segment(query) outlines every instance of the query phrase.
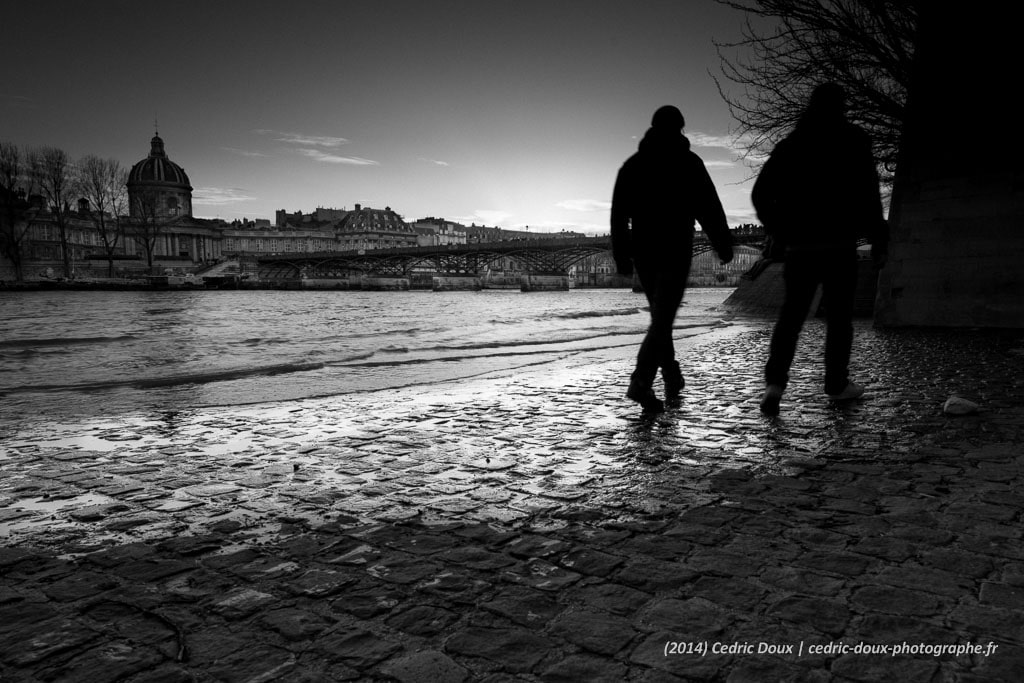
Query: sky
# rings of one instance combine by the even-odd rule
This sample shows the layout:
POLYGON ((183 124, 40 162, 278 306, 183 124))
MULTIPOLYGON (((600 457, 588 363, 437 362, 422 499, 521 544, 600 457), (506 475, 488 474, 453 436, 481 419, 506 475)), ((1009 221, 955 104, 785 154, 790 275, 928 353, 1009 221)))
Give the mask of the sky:
POLYGON ((755 221, 749 197, 751 175, 729 133, 734 124, 712 78, 720 69, 714 42, 737 39, 744 16, 711 0, 422 0, 418 2, 387 0, 185 0, 173 3, 35 0, 18 5, 17 19, 0 25, 0 139, 21 146, 57 146, 76 158, 92 153, 130 166, 149 155, 150 139, 158 129, 169 158, 184 168, 192 183, 194 215, 205 218, 274 220, 276 210, 311 212, 317 208, 390 207, 408 221, 430 216, 519 230, 607 233, 611 193, 618 167, 634 151, 658 106, 671 103, 682 109, 693 150, 705 160, 732 225, 755 221))

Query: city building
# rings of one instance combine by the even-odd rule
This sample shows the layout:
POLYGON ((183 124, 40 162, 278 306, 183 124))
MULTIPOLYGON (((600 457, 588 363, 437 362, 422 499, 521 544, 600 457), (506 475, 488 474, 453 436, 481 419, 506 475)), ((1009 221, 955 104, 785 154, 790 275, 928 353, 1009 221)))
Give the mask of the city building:
MULTIPOLYGON (((107 212, 100 213, 84 198, 69 200, 76 210, 66 210, 59 217, 42 197, 18 195, 21 208, 6 229, 16 237, 17 263, 9 257, 0 259, 0 280, 41 280, 65 277, 81 278, 140 274, 152 270, 192 270, 198 265, 222 259, 222 221, 195 218, 192 214, 192 186, 183 168, 168 158, 161 137, 154 135, 149 155, 130 167, 125 188, 128 201, 128 214, 115 216, 107 212)), ((67 180, 72 187, 74 179, 70 174, 67 180)))
POLYGON ((410 225, 418 236, 418 245, 423 246, 434 246, 466 244, 468 240, 465 226, 441 218, 430 217, 419 219, 410 225))
POLYGON ((467 243, 482 243, 515 240, 539 240, 544 239, 579 238, 587 237, 584 233, 562 230, 558 232, 548 232, 530 231, 529 226, 524 230, 513 230, 494 227, 478 226, 474 223, 464 228, 467 234, 467 243))
POLYGON ((380 249, 418 246, 417 234, 390 206, 383 209, 375 209, 355 204, 354 210, 348 213, 338 224, 336 234, 337 244, 335 249, 340 250, 380 249))
POLYGON ((129 202, 129 214, 132 219, 140 220, 148 214, 154 214, 161 219, 192 216, 192 187, 188 177, 183 168, 169 159, 166 153, 163 140, 156 134, 151 140, 151 149, 149 155, 132 166, 128 176, 127 187, 129 202))
POLYGON ((275 225, 280 228, 289 227, 299 227, 310 223, 327 224, 325 223, 336 224, 342 221, 350 212, 345 209, 340 209, 319 207, 310 214, 304 214, 300 211, 290 213, 282 209, 277 210, 275 216, 275 225))
POLYGON ((194 218, 192 211, 192 186, 184 169, 168 157, 163 141, 157 133, 151 140, 151 149, 149 155, 132 166, 126 183, 129 209, 129 219, 126 226, 128 239, 124 241, 125 254, 142 256, 148 263, 155 259, 183 261, 182 266, 215 261, 222 256, 221 222, 194 218))
MULTIPOLYGON (((193 216, 192 184, 184 168, 169 158, 164 141, 157 133, 151 138, 149 154, 130 167, 124 188, 127 216, 96 212, 85 198, 65 201, 78 208, 55 215, 41 196, 27 196, 21 188, 5 189, 0 204, 5 210, 17 207, 17 224, 4 229, 19 234, 15 258, 0 257, 0 281, 55 279, 67 276, 77 279, 152 274, 185 273, 232 258, 412 247, 437 247, 500 242, 586 237, 578 232, 536 232, 464 224, 431 215, 409 224, 389 206, 381 209, 355 204, 353 209, 319 207, 311 212, 276 210, 274 223, 266 219, 241 219, 228 223, 219 219, 203 219, 193 216)), ((572 267, 572 275, 582 284, 599 284, 613 274, 615 264, 605 255, 598 255, 572 267)), ((524 265, 512 254, 489 263, 482 275, 493 283, 507 280, 510 286, 517 283, 524 265)))
POLYGON ((323 227, 311 222, 302 227, 294 227, 290 225, 270 227, 269 221, 234 221, 223 230, 223 253, 230 255, 248 255, 322 252, 337 250, 337 241, 334 229, 329 226, 323 227))

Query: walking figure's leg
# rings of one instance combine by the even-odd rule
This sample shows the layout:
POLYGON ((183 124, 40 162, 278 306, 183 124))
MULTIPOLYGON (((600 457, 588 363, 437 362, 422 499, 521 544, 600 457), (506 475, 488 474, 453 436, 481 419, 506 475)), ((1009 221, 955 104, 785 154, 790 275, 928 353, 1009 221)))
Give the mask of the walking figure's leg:
POLYGON ((823 276, 823 299, 825 307, 827 327, 825 349, 825 393, 835 400, 855 399, 863 393, 863 388, 850 382, 849 375, 849 366, 853 337, 853 326, 852 322, 856 290, 858 265, 855 254, 842 254, 827 270, 823 276))
POLYGON ((797 256, 788 256, 784 271, 785 297, 770 343, 769 358, 765 367, 766 391, 761 403, 761 411, 768 415, 778 414, 781 397, 788 384, 790 368, 794 358, 799 337, 817 288, 818 280, 814 263, 808 259, 797 256))

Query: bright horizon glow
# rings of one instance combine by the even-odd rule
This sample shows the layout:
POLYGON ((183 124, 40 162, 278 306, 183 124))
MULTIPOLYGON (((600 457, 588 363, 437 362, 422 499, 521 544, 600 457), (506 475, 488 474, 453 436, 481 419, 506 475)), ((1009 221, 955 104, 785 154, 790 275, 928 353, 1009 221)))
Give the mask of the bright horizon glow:
POLYGON ((156 118, 169 158, 184 168, 192 184, 195 216, 274 220, 276 210, 311 212, 318 208, 391 207, 410 222, 428 216, 513 229, 607 233, 612 186, 619 166, 635 150, 657 106, 679 105, 688 123, 685 133, 713 176, 731 225, 756 221, 749 200, 750 174, 729 134, 731 121, 712 78, 719 64, 712 40, 735 39, 743 16, 712 1, 684 3, 657 0, 635 3, 606 0, 504 3, 451 0, 423 3, 380 0, 376 3, 185 1, 171 14, 154 7, 116 0, 85 4, 40 0, 20 9, 17 25, 0 28, 0 128, 3 139, 18 145, 62 147, 75 159, 88 153, 113 158, 127 168, 147 156, 156 118))

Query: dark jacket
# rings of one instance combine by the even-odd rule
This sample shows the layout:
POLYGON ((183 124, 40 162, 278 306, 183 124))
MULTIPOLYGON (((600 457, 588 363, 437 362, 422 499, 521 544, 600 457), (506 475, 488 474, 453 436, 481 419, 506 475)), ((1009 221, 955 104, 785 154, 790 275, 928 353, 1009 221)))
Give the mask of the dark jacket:
POLYGON ((884 248, 888 238, 888 227, 884 220, 877 173, 868 136, 860 129, 841 118, 830 121, 803 123, 777 145, 760 172, 752 190, 752 202, 768 236, 789 248, 855 248, 858 239, 866 238, 874 245, 884 248))
POLYGON ((611 234, 614 258, 621 272, 631 272, 630 260, 668 265, 692 258, 692 244, 695 220, 699 222, 719 256, 726 261, 732 259, 732 241, 724 211, 712 181, 700 157, 691 151, 689 142, 681 133, 650 128, 639 145, 639 151, 625 161, 618 174, 614 189, 611 213, 611 234))

